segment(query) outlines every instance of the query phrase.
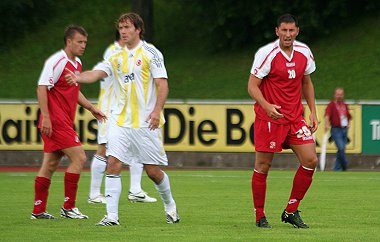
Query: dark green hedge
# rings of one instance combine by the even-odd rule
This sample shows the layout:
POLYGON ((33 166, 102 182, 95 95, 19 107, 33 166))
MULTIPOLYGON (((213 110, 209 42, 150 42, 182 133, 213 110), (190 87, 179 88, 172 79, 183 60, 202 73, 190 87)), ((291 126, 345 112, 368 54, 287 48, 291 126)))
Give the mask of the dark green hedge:
POLYGON ((56 8, 54 8, 55 2, 54 0, 0 0, 0 40, 3 46, 4 45, 11 43, 14 39, 21 38, 29 32, 34 30, 38 25, 47 21, 55 14, 56 8))
POLYGON ((237 48, 241 46, 264 43, 262 42, 273 38, 277 17, 285 13, 290 13, 298 17, 301 30, 300 40, 307 41, 311 38, 315 38, 322 37, 342 25, 348 25, 354 21, 364 15, 379 13, 380 2, 369 0, 321 0, 307 1, 303 0, 283 1, 241 0, 185 0, 180 1, 183 10, 187 17, 187 22, 190 23, 194 31, 192 33, 209 40, 208 45, 216 49, 227 48, 237 48))
MULTIPOLYGON (((291 13, 299 18, 301 30, 300 40, 307 41, 311 38, 317 38, 328 34, 336 28, 342 25, 346 25, 364 15, 379 13, 380 1, 364 0, 316 0, 312 1, 298 0, 287 1, 239 0, 167 0, 152 2, 155 6, 165 11, 167 22, 164 27, 169 29, 177 35, 188 39, 192 38, 201 39, 204 44, 214 50, 225 48, 237 48, 243 46, 261 44, 265 41, 273 38, 273 33, 277 17, 284 13, 291 13)), ((0 5, 0 40, 3 46, 17 38, 21 38, 40 24, 46 22, 60 11, 66 11, 80 2, 69 0, 63 2, 51 0, 1 0, 0 5)), ((168 38, 157 36, 159 41, 170 42, 168 38)), ((161 16, 154 17, 153 21, 166 18, 161 16)), ((81 1, 81 4, 92 2, 81 1)))

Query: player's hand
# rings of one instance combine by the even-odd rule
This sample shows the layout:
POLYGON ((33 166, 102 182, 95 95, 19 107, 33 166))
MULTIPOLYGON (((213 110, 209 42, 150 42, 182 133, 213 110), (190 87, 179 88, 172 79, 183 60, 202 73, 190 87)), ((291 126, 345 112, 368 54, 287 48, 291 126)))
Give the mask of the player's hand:
POLYGON ((310 123, 309 127, 312 133, 315 133, 317 131, 318 127, 318 121, 316 115, 313 113, 311 113, 309 117, 310 123))
POLYGON ((45 135, 50 138, 51 137, 53 132, 52 127, 51 120, 48 118, 43 118, 41 126, 41 133, 45 135))
POLYGON ((106 122, 107 120, 107 116, 101 111, 97 108, 95 108, 91 110, 92 115, 99 121, 102 122, 106 122))
POLYGON ((282 107, 274 104, 270 104, 270 105, 266 111, 267 114, 270 118, 275 119, 283 118, 285 116, 279 112, 278 109, 279 109, 282 107))
POLYGON ((154 111, 148 116, 148 117, 146 121, 148 123, 149 123, 148 127, 150 130, 154 130, 158 128, 160 120, 160 115, 159 111, 158 113, 154 111))
POLYGON ((65 75, 65 79, 66 81, 70 86, 74 84, 77 86, 78 84, 78 76, 70 70, 67 68, 65 68, 66 73, 65 75))

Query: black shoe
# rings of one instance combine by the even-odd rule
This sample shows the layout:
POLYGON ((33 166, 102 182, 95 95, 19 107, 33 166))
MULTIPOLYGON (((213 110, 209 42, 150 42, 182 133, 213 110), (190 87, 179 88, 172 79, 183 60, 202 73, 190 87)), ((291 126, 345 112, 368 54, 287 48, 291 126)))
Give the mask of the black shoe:
POLYGON ((268 222, 265 216, 261 218, 257 221, 259 222, 256 222, 256 226, 262 228, 272 228, 272 227, 268 222))
POLYGON ((42 212, 44 213, 36 214, 32 213, 31 215, 31 219, 57 219, 54 216, 46 212, 42 212))
POLYGON ((287 213, 284 209, 284 211, 281 216, 282 223, 283 222, 292 224, 295 228, 309 228, 309 226, 303 222, 303 221, 299 214, 300 211, 296 210, 296 211, 292 213, 287 213))

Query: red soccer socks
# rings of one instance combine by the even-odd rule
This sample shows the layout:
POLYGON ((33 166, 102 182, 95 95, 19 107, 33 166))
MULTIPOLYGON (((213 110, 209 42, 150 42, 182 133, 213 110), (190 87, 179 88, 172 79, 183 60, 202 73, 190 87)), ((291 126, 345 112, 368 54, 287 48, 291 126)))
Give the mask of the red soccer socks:
POLYGON ((80 178, 80 174, 65 172, 64 183, 64 194, 65 196, 63 208, 67 210, 75 207, 76 198, 78 186, 79 178, 80 178))
POLYGON ((255 211, 256 217, 256 223, 261 218, 265 216, 264 212, 264 208, 266 192, 266 184, 267 174, 260 173, 256 171, 255 170, 252 176, 252 192, 255 211))
POLYGON ((47 178, 43 177, 36 176, 35 181, 34 187, 35 189, 35 194, 34 203, 33 214, 38 214, 42 213, 46 211, 46 207, 48 196, 49 189, 51 182, 51 180, 47 178))
POLYGON ((292 190, 291 193, 290 197, 288 201, 288 204, 285 210, 290 213, 291 213, 297 210, 300 202, 304 197, 304 196, 308 190, 312 182, 312 177, 314 173, 314 169, 306 168, 300 165, 294 177, 292 190))

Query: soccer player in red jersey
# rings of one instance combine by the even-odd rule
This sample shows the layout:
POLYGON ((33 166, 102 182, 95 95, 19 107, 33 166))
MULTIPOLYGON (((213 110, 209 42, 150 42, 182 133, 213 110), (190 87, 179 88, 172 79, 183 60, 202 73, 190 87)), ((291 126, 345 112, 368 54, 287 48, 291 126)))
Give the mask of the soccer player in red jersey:
POLYGON ((51 179, 52 175, 56 170, 62 157, 65 155, 70 159, 70 163, 65 173, 64 180, 64 202, 60 212, 62 217, 77 219, 86 219, 89 217, 81 213, 75 205, 79 178, 83 166, 86 160, 86 156, 79 139, 74 129, 74 122, 77 105, 78 103, 89 111, 99 120, 105 119, 105 115, 89 102, 80 91, 80 84, 71 86, 66 82, 64 77, 66 68, 78 74, 82 71, 82 64, 78 57, 84 53, 87 42, 87 33, 83 27, 71 25, 66 28, 64 34, 64 49, 57 52, 47 59, 38 82, 37 94, 41 112, 38 125, 44 144, 44 155, 41 167, 35 179, 35 191, 34 206, 31 219, 55 219, 55 217, 46 211, 46 207, 51 179))
POLYGON ((298 21, 293 15, 285 14, 278 18, 275 32, 279 39, 262 47, 256 52, 248 83, 248 94, 256 101, 254 108, 256 115, 254 126, 254 136, 256 155, 254 170, 252 177, 252 190, 256 219, 256 227, 271 228, 266 218, 264 210, 267 176, 273 160, 274 152, 280 152, 284 149, 291 148, 299 160, 300 165, 294 177, 292 190, 286 207, 281 216, 282 221, 300 228, 308 228, 309 226, 303 222, 299 214, 298 207, 311 184, 313 174, 317 164, 317 158, 314 140, 312 134, 318 129, 318 123, 316 112, 314 90, 310 75, 316 69, 313 56, 308 46, 295 40, 299 32, 298 21), (304 110, 302 102, 303 95, 310 110, 309 125, 303 117, 304 110))

